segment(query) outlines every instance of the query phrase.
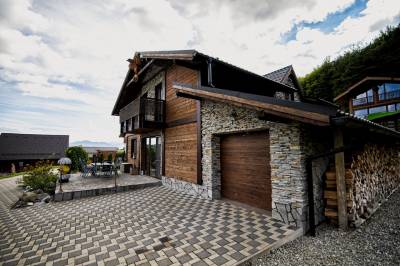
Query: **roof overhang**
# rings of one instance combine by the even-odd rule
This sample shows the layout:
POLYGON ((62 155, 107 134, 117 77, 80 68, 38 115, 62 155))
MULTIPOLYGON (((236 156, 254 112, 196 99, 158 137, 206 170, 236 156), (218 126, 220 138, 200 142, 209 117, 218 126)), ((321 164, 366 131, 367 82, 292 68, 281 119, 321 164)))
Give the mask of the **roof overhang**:
POLYGON ((176 84, 173 86, 176 90, 177 96, 181 97, 197 99, 205 99, 228 103, 234 105, 248 108, 264 112, 265 113, 283 118, 319 126, 330 126, 330 116, 332 109, 314 105, 281 100, 271 97, 255 95, 239 92, 232 92, 228 90, 206 87, 200 87, 194 88, 190 85, 186 84, 176 84), (317 112, 316 108, 324 108, 317 112), (301 104, 303 108, 300 107, 301 104))

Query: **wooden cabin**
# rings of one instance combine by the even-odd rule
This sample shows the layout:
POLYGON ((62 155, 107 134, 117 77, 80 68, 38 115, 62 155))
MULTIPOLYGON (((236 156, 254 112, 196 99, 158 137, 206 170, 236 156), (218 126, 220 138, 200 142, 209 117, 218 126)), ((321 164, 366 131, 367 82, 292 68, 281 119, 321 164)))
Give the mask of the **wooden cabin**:
MULTIPOLYGON (((131 173, 153 176, 162 180, 163 185, 195 196, 212 199, 223 198, 272 213, 273 217, 288 223, 307 228, 309 224, 316 224, 325 219, 324 175, 329 168, 336 170, 339 225, 347 225, 346 202, 343 198, 343 192, 346 188, 345 179, 344 145, 348 144, 349 137, 362 133, 362 136, 382 135, 387 139, 399 139, 399 133, 363 119, 339 111, 336 105, 316 100, 304 99, 292 65, 262 76, 193 50, 138 52, 129 60, 129 68, 112 112, 120 121, 120 134, 126 145, 127 162, 132 164, 131 173), (338 152, 325 154, 335 148, 338 152), (335 155, 335 161, 329 158, 335 155)), ((371 139, 359 138, 366 143, 371 139)))

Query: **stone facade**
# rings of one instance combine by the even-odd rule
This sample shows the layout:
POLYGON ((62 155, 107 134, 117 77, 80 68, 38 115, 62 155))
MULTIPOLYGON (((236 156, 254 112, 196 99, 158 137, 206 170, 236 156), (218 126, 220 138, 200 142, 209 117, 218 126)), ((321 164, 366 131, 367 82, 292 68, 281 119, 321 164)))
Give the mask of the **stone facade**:
POLYGON ((221 185, 220 166, 220 134, 254 130, 268 130, 270 137, 270 153, 271 161, 265 163, 270 163, 271 167, 272 197, 273 217, 302 227, 306 220, 307 206, 305 156, 301 146, 302 133, 302 129, 300 125, 296 123, 290 123, 290 124, 259 120, 257 111, 233 106, 228 104, 218 103, 210 101, 203 101, 201 109, 202 125, 202 148, 203 184, 207 189, 209 197, 215 199, 220 198, 221 185))
MULTIPOLYGON (((313 154, 324 148, 317 144, 318 138, 313 141, 312 130, 299 123, 282 123, 260 120, 258 112, 250 109, 238 107, 229 104, 203 100, 201 104, 202 159, 202 174, 203 184, 199 185, 167 177, 162 180, 164 185, 184 192, 204 198, 217 199, 221 198, 220 136, 224 134, 251 131, 268 130, 270 138, 270 163, 271 168, 272 196, 272 216, 286 223, 306 227, 308 215, 306 156, 313 154)), ((313 162, 314 192, 316 207, 316 224, 323 219, 323 210, 322 177, 329 162, 326 157, 313 162)))
POLYGON ((147 91, 147 97, 150 98, 155 98, 155 87, 159 84, 161 83, 162 85, 162 92, 161 94, 163 99, 165 99, 165 73, 166 72, 162 71, 159 73, 153 78, 147 82, 146 83, 142 88, 141 95, 145 94, 147 91))

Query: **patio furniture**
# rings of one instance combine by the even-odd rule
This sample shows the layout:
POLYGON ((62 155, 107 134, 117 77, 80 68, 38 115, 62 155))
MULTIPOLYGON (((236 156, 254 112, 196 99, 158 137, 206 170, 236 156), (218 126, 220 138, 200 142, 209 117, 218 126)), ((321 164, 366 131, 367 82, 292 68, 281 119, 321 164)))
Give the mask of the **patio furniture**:
POLYGON ((112 176, 113 168, 113 164, 108 162, 103 162, 101 166, 101 171, 104 176, 112 176))
POLYGON ((92 172, 92 167, 88 166, 83 160, 80 160, 80 164, 82 169, 81 176, 84 178, 89 176, 92 172))

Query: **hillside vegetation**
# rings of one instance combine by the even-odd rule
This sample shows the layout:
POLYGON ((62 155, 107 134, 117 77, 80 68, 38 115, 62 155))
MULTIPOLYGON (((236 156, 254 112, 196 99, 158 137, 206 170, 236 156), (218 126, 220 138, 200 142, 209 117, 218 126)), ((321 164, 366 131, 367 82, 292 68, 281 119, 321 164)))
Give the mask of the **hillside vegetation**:
POLYGON ((389 27, 378 36, 378 37, 365 47, 356 46, 349 51, 334 60, 330 60, 330 58, 326 58, 322 65, 316 68, 304 77, 300 78, 300 82, 304 89, 305 96, 319 98, 332 101, 334 97, 343 92, 346 88, 367 76, 400 76, 400 25, 396 27, 389 27))

